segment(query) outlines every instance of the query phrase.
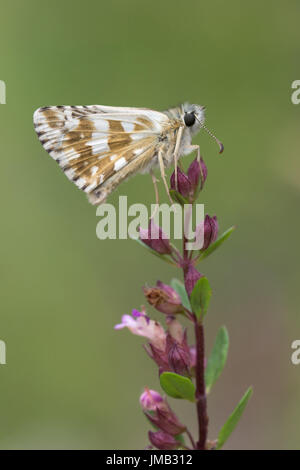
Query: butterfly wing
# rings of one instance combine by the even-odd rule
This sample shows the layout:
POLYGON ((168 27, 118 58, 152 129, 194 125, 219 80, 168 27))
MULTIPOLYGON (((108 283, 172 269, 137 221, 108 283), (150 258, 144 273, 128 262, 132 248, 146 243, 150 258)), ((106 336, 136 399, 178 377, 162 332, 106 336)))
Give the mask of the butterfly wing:
POLYGON ((46 150, 57 162, 70 180, 88 194, 90 202, 97 204, 102 203, 118 184, 130 175, 144 168, 155 154, 160 137, 168 125, 169 120, 166 114, 146 109, 136 108, 122 108, 97 105, 93 106, 63 106, 40 108, 34 113, 34 126, 39 139, 46 150))

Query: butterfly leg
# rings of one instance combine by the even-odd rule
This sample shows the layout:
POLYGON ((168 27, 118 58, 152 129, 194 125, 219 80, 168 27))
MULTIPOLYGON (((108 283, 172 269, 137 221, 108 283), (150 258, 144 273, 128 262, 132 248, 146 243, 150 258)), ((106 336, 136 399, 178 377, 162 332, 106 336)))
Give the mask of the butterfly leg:
POLYGON ((178 164, 179 152, 180 144, 183 132, 184 127, 180 127, 178 131, 175 147, 174 154, 174 160, 175 178, 175 186, 176 190, 178 190, 178 186, 177 171, 178 164))
POLYGON ((190 145, 192 146, 188 147, 188 150, 192 153, 193 151, 197 151, 197 159, 200 164, 201 153, 200 155, 200 146, 198 145, 190 145))
POLYGON ((158 151, 158 160, 160 168, 161 175, 166 189, 166 191, 168 195, 169 199, 171 203, 172 205, 173 203, 173 201, 170 195, 168 184, 166 180, 165 172, 165 168, 163 160, 162 153, 161 151, 158 151))

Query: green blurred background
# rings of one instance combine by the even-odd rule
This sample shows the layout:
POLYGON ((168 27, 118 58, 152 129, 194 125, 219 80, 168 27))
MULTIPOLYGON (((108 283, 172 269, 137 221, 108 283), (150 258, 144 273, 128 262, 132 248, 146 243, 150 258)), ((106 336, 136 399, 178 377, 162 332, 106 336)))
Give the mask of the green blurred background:
MULTIPOLYGON (((1 297, 0 338, 7 343, 7 365, 0 366, 0 448, 19 448, 143 448, 147 443, 148 425, 139 408, 138 398, 144 385, 158 388, 157 370, 142 349, 143 341, 126 331, 116 332, 112 329, 122 315, 144 302, 140 286, 160 279, 168 283, 176 271, 147 254, 133 241, 99 241, 96 237, 97 214, 84 195, 71 184, 38 142, 32 124, 32 113, 40 106, 63 104, 98 104, 145 107, 162 110, 186 100, 207 105, 207 124, 225 144, 225 152, 220 158, 215 143, 205 134, 196 137, 208 167, 209 175, 202 199, 209 214, 217 214, 222 231, 235 223, 238 228, 233 237, 201 267, 213 286, 214 296, 206 323, 208 350, 220 325, 227 324, 231 342, 228 363, 209 400, 210 437, 215 438, 220 427, 248 386, 254 385, 254 395, 237 429, 228 442, 227 448, 261 449, 300 448, 300 368, 291 364, 291 342, 300 337, 299 302, 299 201, 300 197, 299 128, 300 107, 291 103, 291 82, 300 78, 299 1, 193 1, 89 0, 15 1, 1 0, 1 60, 0 77, 7 85, 7 104, 0 106, 1 134, 1 297)), ((153 188, 149 176, 138 176, 121 186, 109 201, 117 204, 119 195, 127 194, 130 202, 153 202, 153 188)), ((194 408, 171 401, 183 418, 196 430, 194 408)))

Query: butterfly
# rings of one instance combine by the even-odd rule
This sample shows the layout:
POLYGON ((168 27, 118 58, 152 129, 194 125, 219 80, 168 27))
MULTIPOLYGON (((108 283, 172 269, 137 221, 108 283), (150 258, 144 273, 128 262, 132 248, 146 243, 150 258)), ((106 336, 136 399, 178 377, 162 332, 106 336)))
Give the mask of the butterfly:
POLYGON ((200 146, 191 144, 193 136, 203 128, 218 142, 221 154, 224 145, 204 126, 205 116, 205 106, 186 103, 163 112, 140 108, 103 106, 99 105, 83 106, 53 106, 40 108, 35 111, 33 119, 36 133, 44 148, 59 165, 69 179, 75 183, 77 187, 86 193, 90 202, 95 205, 102 204, 120 183, 136 173, 151 173, 154 185, 157 181, 152 170, 158 165, 167 192, 170 197, 164 169, 174 163, 176 182, 178 161, 181 156, 197 151, 198 160, 200 160, 200 146))

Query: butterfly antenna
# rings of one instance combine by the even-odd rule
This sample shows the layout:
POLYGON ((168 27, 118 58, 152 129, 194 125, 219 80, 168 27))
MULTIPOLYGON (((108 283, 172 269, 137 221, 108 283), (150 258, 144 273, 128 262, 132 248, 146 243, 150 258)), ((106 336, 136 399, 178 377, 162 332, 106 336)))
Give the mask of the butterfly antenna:
POLYGON ((216 136, 203 124, 202 126, 207 133, 216 141, 219 147, 219 152, 221 155, 222 151, 223 153, 224 147, 220 140, 216 138, 216 136))

